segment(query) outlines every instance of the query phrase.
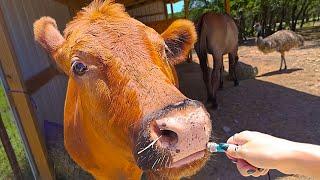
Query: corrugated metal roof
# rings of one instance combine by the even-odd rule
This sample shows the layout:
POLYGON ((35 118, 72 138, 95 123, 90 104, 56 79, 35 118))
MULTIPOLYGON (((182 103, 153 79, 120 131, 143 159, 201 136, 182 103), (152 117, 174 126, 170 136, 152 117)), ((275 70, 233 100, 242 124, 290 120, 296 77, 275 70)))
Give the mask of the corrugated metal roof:
MULTIPOLYGON (((128 8, 138 7, 147 4, 145 3, 149 3, 157 1, 157 0, 116 0, 116 2, 123 4, 128 8)), ((55 0, 61 3, 69 5, 80 8, 90 3, 93 0, 55 0)), ((174 3, 179 1, 181 0, 158 0, 159 1, 163 1, 167 3, 174 3)))

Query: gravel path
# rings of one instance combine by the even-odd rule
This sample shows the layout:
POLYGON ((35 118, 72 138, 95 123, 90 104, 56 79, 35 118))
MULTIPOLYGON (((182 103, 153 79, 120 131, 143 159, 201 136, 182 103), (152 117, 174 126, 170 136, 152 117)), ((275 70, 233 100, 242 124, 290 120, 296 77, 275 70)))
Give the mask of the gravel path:
MULTIPOLYGON (((227 138, 235 133, 245 130, 253 130, 296 141, 309 143, 320 144, 320 40, 312 40, 312 39, 320 39, 315 37, 320 37, 320 29, 314 29, 301 32, 306 34, 307 40, 311 40, 306 42, 304 47, 300 49, 295 49, 286 54, 288 70, 280 72, 278 70, 280 66, 280 53, 274 53, 266 55, 259 52, 255 46, 241 46, 239 50, 240 61, 258 68, 259 73, 256 79, 245 80, 241 81, 239 87, 233 87, 233 82, 226 82, 223 90, 218 92, 218 98, 219 108, 216 112, 208 109, 212 117, 213 123, 213 135, 217 142, 225 142, 227 138)), ((177 66, 178 73, 180 81, 180 89, 188 97, 204 102, 206 98, 206 94, 201 72, 196 55, 193 55, 194 62, 182 64, 177 66)), ((196 176, 191 179, 209 180, 210 179, 254 179, 252 178, 244 178, 240 176, 235 167, 223 154, 212 156, 212 159, 204 169, 196 176)), ((294 176, 286 176, 276 171, 271 171, 271 175, 272 179, 307 179, 309 178, 294 176)), ((227 67, 227 57, 225 57, 225 67, 227 67)), ((257 179, 269 179, 266 177, 256 178, 257 179)))

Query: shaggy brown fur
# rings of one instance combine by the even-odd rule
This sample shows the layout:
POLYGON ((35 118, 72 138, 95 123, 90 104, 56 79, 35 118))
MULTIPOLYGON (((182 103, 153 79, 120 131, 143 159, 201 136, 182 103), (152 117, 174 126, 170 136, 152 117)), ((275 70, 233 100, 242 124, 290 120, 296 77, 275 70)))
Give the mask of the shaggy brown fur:
MULTIPOLYGON (((287 67, 285 57, 285 52, 289 51, 293 48, 298 47, 300 47, 304 45, 304 38, 300 35, 295 33, 295 32, 288 30, 281 30, 263 39, 261 36, 258 36, 257 41, 257 46, 260 51, 266 54, 269 53, 276 51, 280 53, 281 53, 281 61, 280 70, 282 70, 282 65, 284 61, 285 68, 283 69, 287 69, 287 67)), ((257 24, 255 26, 256 30, 262 30, 259 26, 261 25, 257 24)))

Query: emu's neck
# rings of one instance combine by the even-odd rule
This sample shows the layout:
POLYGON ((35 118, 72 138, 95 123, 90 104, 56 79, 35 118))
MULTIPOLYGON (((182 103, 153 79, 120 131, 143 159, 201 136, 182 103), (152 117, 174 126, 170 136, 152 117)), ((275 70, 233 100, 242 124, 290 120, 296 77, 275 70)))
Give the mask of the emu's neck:
POLYGON ((264 44, 264 38, 263 40, 262 36, 258 36, 256 40, 257 46, 260 47, 264 44))
POLYGON ((262 38, 263 38, 262 33, 262 31, 258 31, 257 34, 257 38, 261 37, 262 38))

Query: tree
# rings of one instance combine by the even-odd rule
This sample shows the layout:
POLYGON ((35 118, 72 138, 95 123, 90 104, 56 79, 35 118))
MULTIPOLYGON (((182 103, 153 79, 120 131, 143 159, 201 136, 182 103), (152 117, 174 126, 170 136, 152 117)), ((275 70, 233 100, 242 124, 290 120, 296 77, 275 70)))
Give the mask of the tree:
MULTIPOLYGON (((320 19, 320 0, 231 0, 231 15, 236 19, 240 20, 240 18, 244 18, 244 23, 239 23, 240 28, 245 34, 249 35, 253 35, 253 26, 256 22, 260 22, 263 27, 263 31, 266 36, 278 30, 285 29, 289 28, 294 31, 296 30, 298 23, 302 28, 306 22, 310 19, 314 17, 318 20, 320 19)), ((224 0, 191 0, 189 8, 190 14, 190 18, 195 21, 204 13, 210 11, 221 13, 224 12, 224 0)))

